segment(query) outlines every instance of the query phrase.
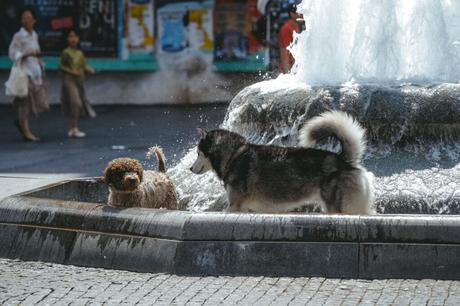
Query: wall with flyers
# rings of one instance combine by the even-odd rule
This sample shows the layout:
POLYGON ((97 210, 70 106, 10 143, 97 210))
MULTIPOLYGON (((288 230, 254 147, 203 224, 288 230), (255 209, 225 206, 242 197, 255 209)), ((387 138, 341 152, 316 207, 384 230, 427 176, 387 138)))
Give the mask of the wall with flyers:
POLYGON ((268 50, 261 45, 251 32, 253 24, 260 15, 256 8, 257 0, 198 0, 194 1, 172 0, 57 0, 50 1, 34 0, 2 0, 0 4, 0 68, 8 68, 11 64, 7 58, 8 45, 12 36, 19 28, 19 13, 24 6, 33 8, 37 15, 36 31, 38 32, 48 69, 55 69, 57 65, 57 57, 66 45, 65 32, 71 28, 78 28, 81 33, 81 47, 94 67, 100 70, 148 70, 153 71, 159 69, 162 56, 186 56, 191 55, 200 56, 213 63, 213 68, 218 71, 264 71, 268 65, 268 50))

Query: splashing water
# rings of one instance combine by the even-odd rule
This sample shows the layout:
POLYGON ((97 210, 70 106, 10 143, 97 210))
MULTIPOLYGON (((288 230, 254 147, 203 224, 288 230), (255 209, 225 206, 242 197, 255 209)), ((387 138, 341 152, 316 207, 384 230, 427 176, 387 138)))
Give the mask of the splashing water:
POLYGON ((179 206, 192 211, 222 211, 227 205, 227 200, 225 191, 221 183, 215 174, 211 171, 208 172, 199 176, 194 174, 189 170, 197 156, 196 149, 191 149, 177 165, 168 171, 168 174, 175 184, 179 199, 179 206))
POLYGON ((452 0, 303 0, 298 10, 303 13, 306 24, 306 30, 297 36, 297 44, 292 47, 292 52, 296 61, 295 74, 299 79, 310 84, 338 84, 353 80, 361 83, 405 81, 432 82, 458 82, 460 73, 460 2, 452 0))

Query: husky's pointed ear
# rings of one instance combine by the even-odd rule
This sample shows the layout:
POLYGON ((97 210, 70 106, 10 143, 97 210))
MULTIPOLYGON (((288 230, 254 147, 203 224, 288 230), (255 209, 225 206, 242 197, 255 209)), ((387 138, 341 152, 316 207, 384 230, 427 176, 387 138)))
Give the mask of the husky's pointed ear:
POLYGON ((200 140, 205 138, 207 134, 207 131, 206 130, 201 128, 197 128, 197 130, 198 136, 200 140))

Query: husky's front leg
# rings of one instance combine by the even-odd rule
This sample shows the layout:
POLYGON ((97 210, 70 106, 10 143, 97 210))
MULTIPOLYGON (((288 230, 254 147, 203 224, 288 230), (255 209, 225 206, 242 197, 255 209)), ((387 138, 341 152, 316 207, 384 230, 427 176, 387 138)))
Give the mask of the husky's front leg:
POLYGON ((242 205, 246 198, 246 197, 237 191, 233 190, 231 187, 227 187, 227 192, 229 203, 228 208, 227 206, 226 212, 241 212, 242 210, 242 205))
POLYGON ((228 208, 227 206, 226 212, 233 213, 240 212, 239 206, 241 206, 234 203, 229 203, 228 208))

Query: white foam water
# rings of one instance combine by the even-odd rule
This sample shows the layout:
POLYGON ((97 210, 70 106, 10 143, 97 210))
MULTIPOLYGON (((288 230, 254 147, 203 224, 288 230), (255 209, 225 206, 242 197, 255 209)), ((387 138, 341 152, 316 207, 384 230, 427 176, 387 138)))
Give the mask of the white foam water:
POLYGON ((297 36, 297 42, 292 49, 296 62, 294 73, 300 80, 309 84, 338 84, 353 80, 360 83, 381 82, 400 82, 404 81, 415 82, 459 82, 460 75, 460 1, 454 0, 303 0, 298 9, 303 13, 306 24, 306 30, 297 36))
POLYGON ((168 174, 175 184, 178 195, 181 208, 193 211, 222 211, 227 205, 227 199, 225 191, 221 183, 214 172, 210 171, 204 174, 200 175, 193 174, 190 169, 197 156, 196 149, 191 149, 179 163, 168 171, 168 174))

